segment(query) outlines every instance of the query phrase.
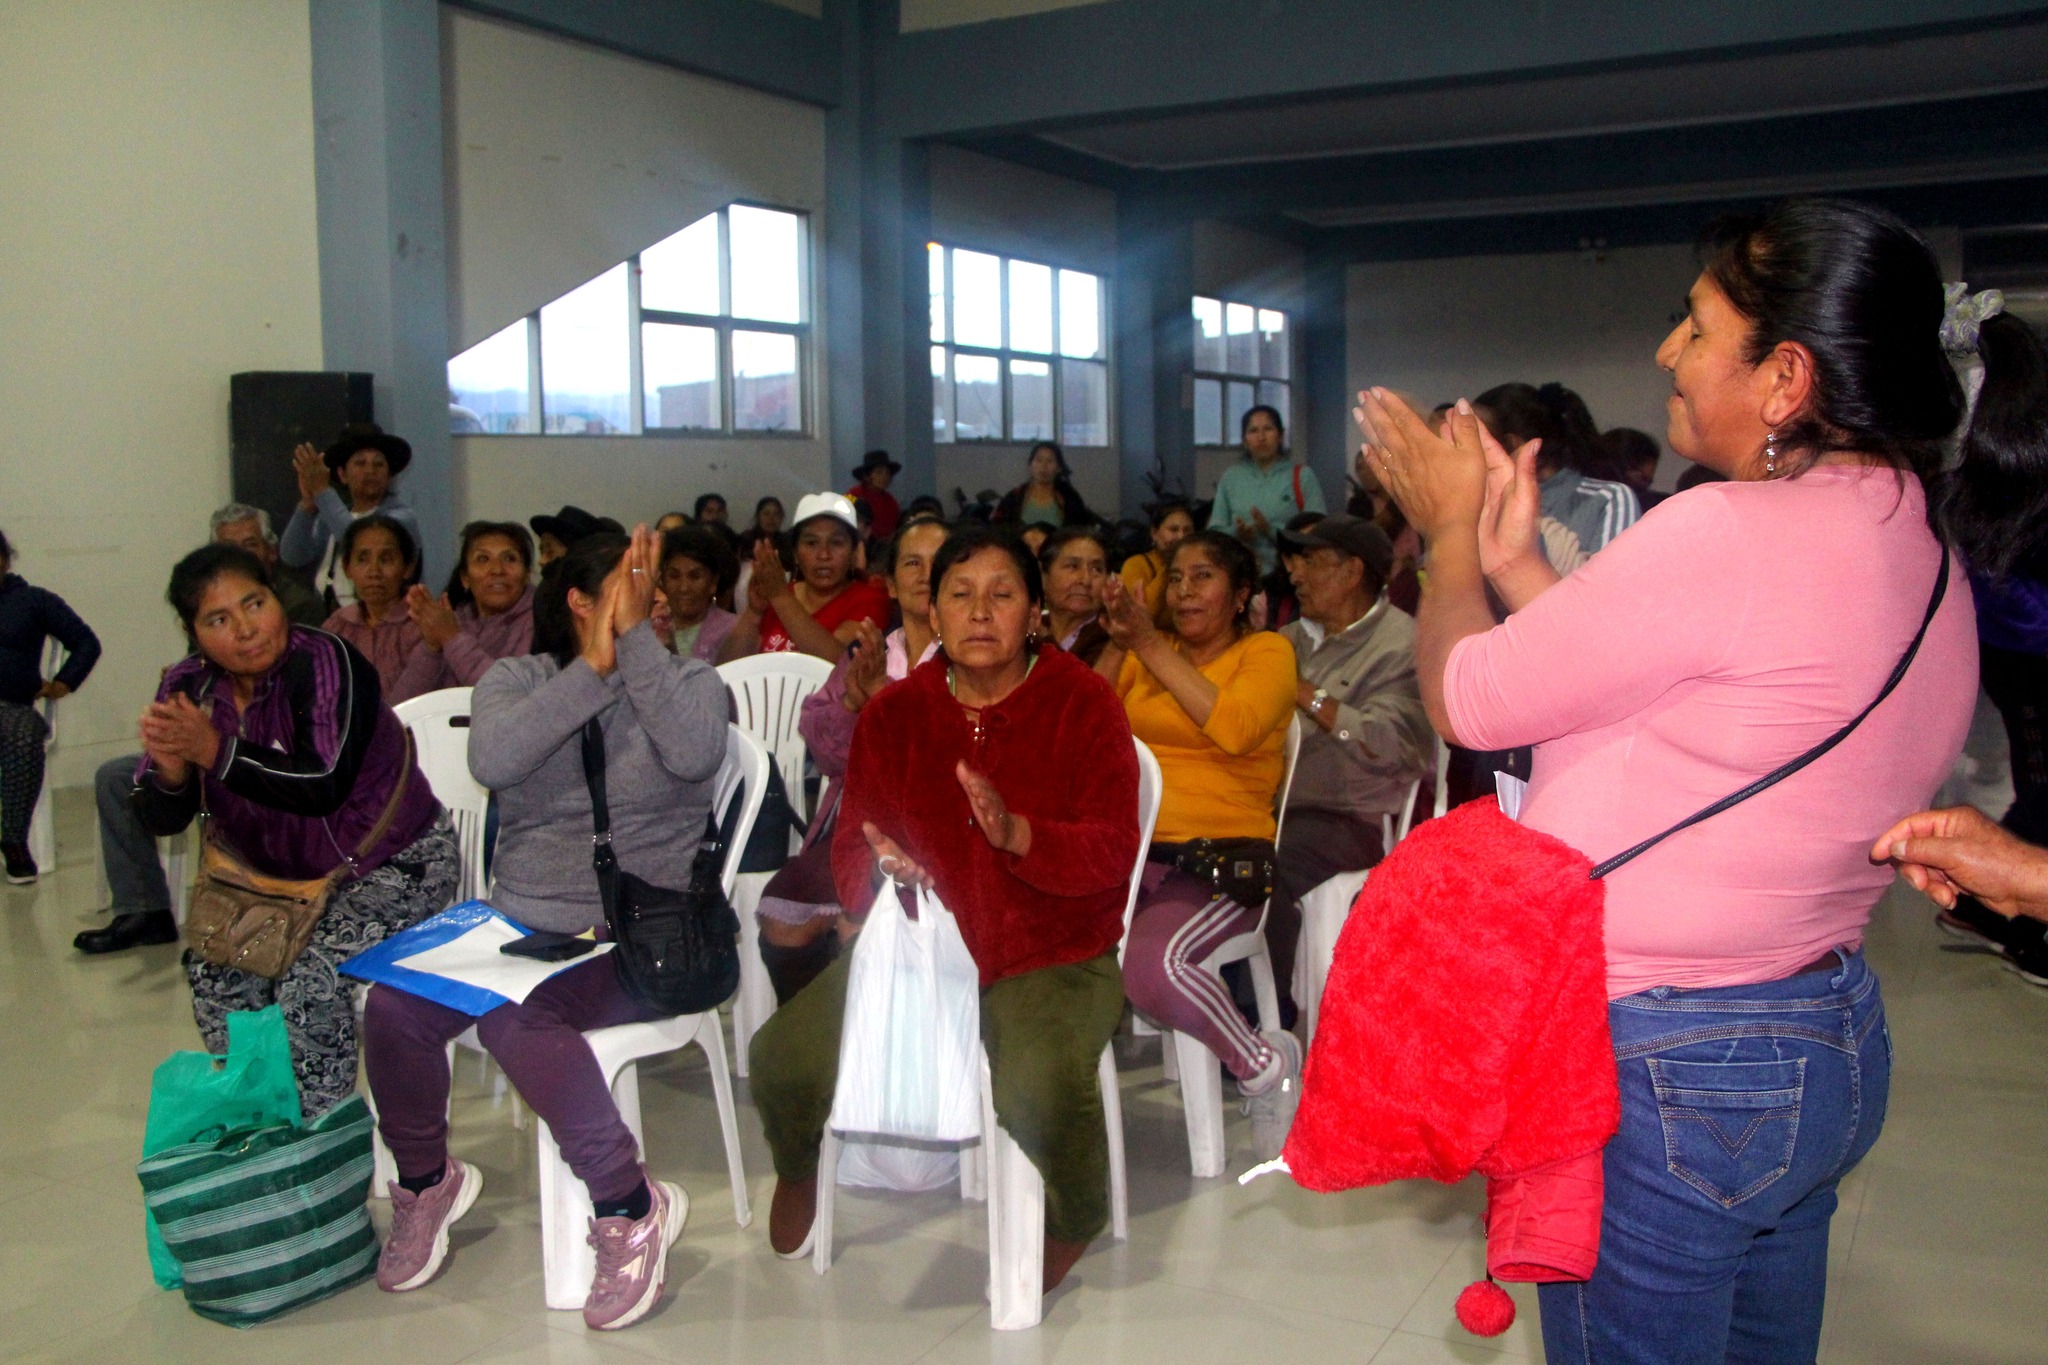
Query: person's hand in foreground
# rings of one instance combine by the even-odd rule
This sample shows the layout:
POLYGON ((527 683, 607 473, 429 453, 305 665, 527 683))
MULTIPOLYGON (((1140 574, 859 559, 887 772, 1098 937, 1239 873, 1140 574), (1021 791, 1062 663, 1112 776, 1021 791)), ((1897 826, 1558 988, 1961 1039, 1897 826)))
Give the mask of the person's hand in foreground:
POLYGON ((1906 880, 1944 908, 1954 908, 1960 895, 1972 895, 1992 911, 2008 917, 2023 915, 2048 921, 2048 850, 2025 842, 1970 806, 1922 812, 1905 818, 1875 842, 1871 852, 1872 861, 1894 863, 1906 880))
POLYGON ((881 873, 899 886, 919 886, 928 891, 934 888, 935 880, 927 870, 906 855, 895 841, 883 833, 871 822, 864 822, 862 826, 863 835, 876 856, 877 868, 881 873))

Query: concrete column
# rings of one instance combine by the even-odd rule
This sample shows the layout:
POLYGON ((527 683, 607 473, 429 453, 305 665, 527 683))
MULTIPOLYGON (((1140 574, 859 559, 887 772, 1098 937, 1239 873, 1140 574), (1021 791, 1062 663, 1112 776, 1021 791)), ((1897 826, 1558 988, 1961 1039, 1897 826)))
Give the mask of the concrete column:
POLYGON ((872 65, 862 33, 862 7, 858 0, 825 0, 823 21, 839 42, 840 103, 826 111, 826 209, 822 268, 826 314, 819 382, 826 396, 833 488, 851 486, 851 470, 867 446, 864 323, 867 293, 862 276, 865 232, 864 122, 869 104, 872 65))
POLYGON ((453 485, 446 377, 448 353, 446 215, 444 192, 440 12, 435 0, 309 0, 324 358, 326 368, 373 373, 377 421, 411 442, 414 460, 399 486, 419 517, 427 583, 437 584, 448 574, 454 554, 453 485))
POLYGON ((1195 477, 1191 404, 1193 251, 1191 223, 1162 214, 1140 197, 1124 196, 1119 203, 1118 265, 1113 295, 1123 514, 1136 518, 1155 496, 1151 479, 1161 477, 1169 494, 1192 497, 1195 477))
POLYGON ((1311 247, 1306 260, 1306 295, 1303 325, 1305 410, 1308 441, 1304 457, 1319 479, 1331 512, 1341 511, 1346 499, 1346 478, 1357 442, 1348 377, 1348 332, 1346 316, 1346 258, 1334 249, 1311 247))

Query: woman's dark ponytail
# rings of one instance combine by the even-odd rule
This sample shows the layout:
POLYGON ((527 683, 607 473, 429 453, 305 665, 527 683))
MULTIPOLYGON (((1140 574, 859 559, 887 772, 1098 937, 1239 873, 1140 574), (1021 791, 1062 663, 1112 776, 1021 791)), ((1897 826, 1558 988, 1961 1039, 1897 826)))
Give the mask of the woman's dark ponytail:
POLYGON ((1958 462, 1944 479, 1940 499, 1942 521, 1951 540, 1977 572, 2000 579, 2018 568, 2030 577, 2048 578, 2048 351, 2035 329, 2018 317, 2002 313, 1980 323, 1976 345, 1984 369, 1973 412, 1960 444, 1958 462))

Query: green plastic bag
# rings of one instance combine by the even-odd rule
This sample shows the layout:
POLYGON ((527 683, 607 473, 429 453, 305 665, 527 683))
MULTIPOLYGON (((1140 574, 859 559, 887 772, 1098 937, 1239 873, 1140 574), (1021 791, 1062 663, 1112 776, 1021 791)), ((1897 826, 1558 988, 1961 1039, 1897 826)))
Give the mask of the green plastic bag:
MULTIPOLYGON (((169 1148, 187 1144, 206 1134, 303 1122, 301 1104, 281 1009, 274 1005, 257 1012, 231 1012, 227 1018, 229 1045, 225 1060, 203 1051, 176 1052, 154 1072, 142 1150, 145 1159, 169 1148)), ((145 1211, 146 1239, 154 1279, 161 1288, 174 1289, 183 1285, 182 1268, 165 1243, 153 1216, 145 1211)))

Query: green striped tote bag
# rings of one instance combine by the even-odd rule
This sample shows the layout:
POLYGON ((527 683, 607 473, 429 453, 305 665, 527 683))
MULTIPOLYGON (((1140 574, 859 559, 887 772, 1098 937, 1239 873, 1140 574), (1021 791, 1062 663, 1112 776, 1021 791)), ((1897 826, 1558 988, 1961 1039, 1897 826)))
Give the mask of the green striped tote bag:
POLYGON ((354 1095, 307 1128, 281 1124, 234 1131, 166 1149, 143 1160, 137 1168, 147 1204, 171 1252, 181 1262, 188 1305, 204 1317, 244 1327, 334 1293, 373 1273, 380 1250, 365 1206, 372 1177, 371 1116, 363 1098, 354 1095))

